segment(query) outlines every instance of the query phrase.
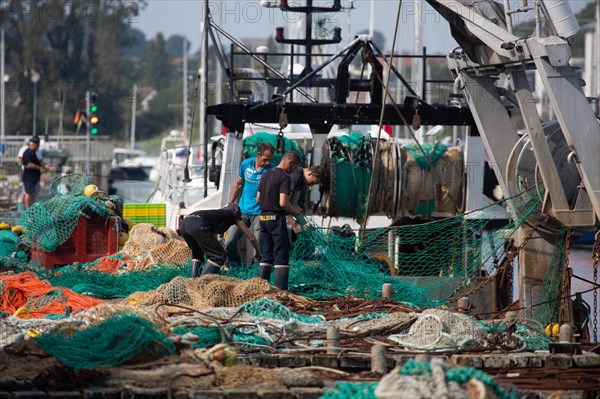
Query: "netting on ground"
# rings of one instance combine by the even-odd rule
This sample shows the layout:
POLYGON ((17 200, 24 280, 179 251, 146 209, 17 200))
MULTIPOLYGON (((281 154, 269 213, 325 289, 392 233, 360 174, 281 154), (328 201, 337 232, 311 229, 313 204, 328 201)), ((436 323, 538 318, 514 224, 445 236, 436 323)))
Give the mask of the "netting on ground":
POLYGON ((99 324, 87 328, 74 333, 68 329, 58 327, 43 334, 35 340, 36 344, 47 353, 57 358, 63 363, 76 369, 82 369, 123 364, 137 356, 143 356, 145 360, 149 360, 175 353, 174 345, 167 338, 154 324, 147 320, 134 315, 124 314, 117 314, 99 324))
POLYGON ((150 292, 137 292, 129 296, 123 303, 134 305, 140 304, 145 305, 162 304, 187 306, 198 310, 216 307, 236 307, 261 298, 274 288, 267 282, 259 278, 254 278, 242 281, 230 277, 219 275, 207 275, 200 278, 194 278, 176 277, 167 283, 150 292))
POLYGON ((43 317, 49 314, 59 315, 64 313, 65 306, 70 306, 72 310, 84 309, 101 304, 100 300, 81 295, 67 288, 52 286, 50 282, 41 280, 32 272, 27 272, 15 275, 0 276, 0 310, 6 314, 12 314, 23 308, 22 317, 43 317))
POLYGON ((379 398, 375 394, 375 389, 379 382, 359 382, 355 383, 349 382, 336 382, 333 387, 323 394, 319 399, 346 399, 350 398, 371 399, 375 399, 379 398))
MULTIPOLYGON (((108 273, 104 271, 94 269, 95 265, 102 260, 77 266, 68 266, 55 270, 39 270, 38 274, 48 279, 53 285, 70 288, 76 292, 101 298, 123 298, 139 291, 148 291, 153 290, 179 276, 189 276, 191 272, 191 263, 189 259, 186 263, 175 265, 170 263, 155 265, 142 270, 130 271, 117 274, 108 273)), ((117 264, 121 264, 116 255, 113 259, 117 259, 117 264)))
MULTIPOLYGON (((273 160, 270 162, 274 165, 278 165, 284 153, 277 152, 277 145, 278 135, 264 132, 257 132, 250 136, 246 137, 243 141, 243 152, 242 157, 245 159, 255 157, 257 152, 258 146, 263 143, 270 143, 276 149, 273 160)), ((295 142, 283 136, 284 144, 284 152, 293 151, 297 152, 300 156, 304 163, 305 154, 304 153, 304 149, 295 142)))
POLYGON ((406 348, 424 350, 431 350, 453 348, 460 347, 474 342, 481 341, 487 334, 486 330, 479 326, 475 319, 470 316, 454 312, 447 311, 440 309, 428 309, 419 314, 417 321, 411 326, 408 332, 389 336, 388 339, 399 343, 406 348))
POLYGON ((15 233, 8 229, 4 230, 0 230, 0 257, 9 257, 13 255, 18 249, 17 247, 19 243, 19 236, 15 233))
POLYGON ((47 252, 51 252, 69 239, 77 226, 79 217, 109 217, 110 215, 103 201, 92 199, 82 195, 75 196, 58 196, 46 201, 36 202, 22 214, 19 223, 23 230, 21 240, 26 246, 39 248, 47 252))
POLYGON ((528 322, 525 320, 512 322, 496 320, 485 322, 482 326, 487 332, 503 338, 502 342, 507 345, 507 350, 510 342, 510 336, 518 338, 522 342, 514 342, 512 350, 517 349, 521 350, 526 349, 531 351, 548 349, 548 344, 553 341, 545 332, 543 326, 534 322, 528 322))
MULTIPOLYGON (((507 390, 499 385, 486 373, 478 369, 467 367, 452 367, 441 360, 434 358, 430 363, 417 361, 410 359, 398 373, 390 373, 381 380, 375 391, 378 398, 384 398, 393 397, 394 393, 403 392, 404 397, 417 398, 446 397, 472 397, 466 394, 469 390, 474 389, 480 384, 468 386, 471 380, 475 380, 492 391, 485 396, 493 395, 500 399, 516 399, 520 397, 516 392, 507 390)), ((487 393, 479 391, 480 395, 487 393)))
POLYGON ((174 231, 168 228, 158 228, 151 224, 145 223, 141 223, 134 226, 129 233, 129 238, 119 253, 122 255, 132 258, 134 262, 128 265, 128 270, 136 270, 140 271, 159 264, 171 264, 178 265, 188 262, 191 258, 191 251, 183 239, 177 235, 174 231))
POLYGON ((266 298, 261 298, 261 299, 243 304, 239 309, 252 315, 259 317, 266 317, 281 320, 293 320, 300 321, 304 323, 317 323, 322 322, 325 320, 319 317, 305 316, 299 315, 293 312, 283 305, 276 301, 266 298))

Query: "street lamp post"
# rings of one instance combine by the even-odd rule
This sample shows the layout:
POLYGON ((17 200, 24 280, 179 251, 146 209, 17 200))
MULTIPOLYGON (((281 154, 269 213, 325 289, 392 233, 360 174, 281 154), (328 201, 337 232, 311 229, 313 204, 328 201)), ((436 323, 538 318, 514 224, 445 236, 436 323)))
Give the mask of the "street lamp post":
POLYGON ((31 82, 32 80, 34 90, 33 95, 33 129, 32 136, 36 136, 37 109, 37 84, 40 79, 40 74, 34 71, 31 77, 31 82))

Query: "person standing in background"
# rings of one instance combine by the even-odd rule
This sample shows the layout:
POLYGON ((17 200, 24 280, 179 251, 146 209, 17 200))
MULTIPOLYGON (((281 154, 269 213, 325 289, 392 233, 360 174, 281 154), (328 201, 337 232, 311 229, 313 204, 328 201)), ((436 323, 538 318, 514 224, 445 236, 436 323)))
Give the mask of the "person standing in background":
POLYGON ((291 181, 289 174, 299 167, 301 163, 298 153, 291 151, 284 154, 278 166, 264 174, 260 182, 257 198, 260 205, 261 245, 262 260, 259 266, 259 277, 269 281, 273 265, 275 265, 275 286, 282 290, 288 290, 289 262, 289 254, 290 244, 288 234, 286 218, 287 214, 297 215, 303 212, 301 208, 290 203, 291 181))
POLYGON ((50 171, 55 172, 56 169, 46 164, 43 160, 38 158, 37 151, 39 150, 40 140, 36 135, 30 139, 28 147, 23 153, 22 157, 23 171, 22 177, 25 194, 24 195, 24 200, 25 208, 29 209, 35 202, 40 190, 40 184, 41 174, 50 171))
MULTIPOLYGON (((17 158, 17 165, 24 171, 23 156, 24 152, 28 149, 30 144, 31 140, 37 141, 39 143, 39 136, 34 136, 26 142, 19 150, 17 158)), ((18 199, 18 210, 21 211, 25 210, 25 191, 24 188, 18 199)), ((41 161, 43 160, 43 155, 40 147, 38 145, 38 149, 36 151, 37 158, 41 161)), ((22 172, 21 175, 22 177, 22 172)))
MULTIPOLYGON (((260 223, 258 217, 260 214, 260 207, 256 198, 260 181, 264 173, 276 167, 270 163, 274 156, 274 147, 269 143, 263 143, 258 146, 256 157, 247 159, 242 162, 239 169, 238 176, 233 186, 228 203, 235 203, 239 198, 239 204, 242 214, 242 219, 248 228, 249 227, 260 242, 260 223)), ((237 245, 243 233, 237 225, 233 225, 227 232, 225 242, 225 246, 230 265, 231 267, 242 263, 237 245)))

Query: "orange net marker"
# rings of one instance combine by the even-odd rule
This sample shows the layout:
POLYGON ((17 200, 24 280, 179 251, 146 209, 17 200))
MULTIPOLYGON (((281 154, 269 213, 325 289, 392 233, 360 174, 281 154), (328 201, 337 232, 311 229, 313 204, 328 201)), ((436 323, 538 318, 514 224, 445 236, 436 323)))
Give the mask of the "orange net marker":
POLYGON ((17 316, 23 318, 31 317, 36 318, 44 317, 49 314, 63 314, 65 306, 70 306, 73 311, 81 309, 86 309, 103 303, 105 302, 96 299, 81 295, 69 289, 60 287, 54 287, 46 280, 39 280, 37 276, 31 272, 26 272, 20 274, 0 277, 4 287, 0 292, 0 310, 13 315, 19 308, 26 308, 29 312, 19 311, 17 316))

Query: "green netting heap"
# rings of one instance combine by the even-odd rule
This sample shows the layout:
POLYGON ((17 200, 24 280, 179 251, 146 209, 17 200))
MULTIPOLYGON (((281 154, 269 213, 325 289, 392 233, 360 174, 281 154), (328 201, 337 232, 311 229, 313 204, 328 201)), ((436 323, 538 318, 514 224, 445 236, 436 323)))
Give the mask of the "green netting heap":
POLYGON ((306 323, 317 323, 324 322, 324 318, 308 316, 303 316, 297 314, 278 302, 267 298, 263 298, 258 300, 246 303, 238 308, 238 309, 257 317, 266 317, 274 319, 287 321, 288 320, 294 320, 306 323))
POLYGON ((335 197, 336 214, 341 216, 361 218, 365 214, 371 176, 372 161, 371 140, 369 133, 352 132, 351 135, 328 138, 329 151, 331 159, 331 169, 332 179, 335 183, 335 197))
POLYGON ((262 336, 260 331, 253 327, 243 327, 241 328, 228 326, 221 329, 214 326, 178 326, 173 328, 172 332, 184 338, 188 334, 192 334, 198 337, 198 341, 192 344, 192 348, 209 348, 224 341, 238 344, 245 347, 252 347, 256 346, 260 347, 272 345, 274 339, 269 340, 264 336, 262 336))
MULTIPOLYGON (((191 273, 191 261, 180 265, 169 264, 165 265, 160 264, 141 271, 134 271, 117 274, 111 274, 95 270, 90 270, 99 260, 91 263, 74 266, 67 266, 54 270, 39 270, 35 272, 42 279, 47 279, 54 286, 69 288, 78 293, 106 299, 127 297, 135 292, 141 291, 145 292, 153 290, 179 276, 188 277, 191 273)), ((120 253, 110 258, 124 258, 120 253)))
POLYGON ((19 236, 15 233, 9 229, 4 230, 0 230, 0 257, 4 257, 11 256, 17 251, 17 247, 19 243, 19 236))
POLYGON ((194 348, 209 348, 216 345, 222 341, 222 337, 219 328, 215 327, 207 326, 178 326, 174 328, 173 327, 172 332, 180 336, 183 336, 187 334, 192 334, 198 337, 199 341, 194 343, 192 346, 194 348))
POLYGON ((347 399, 351 398, 370 399, 377 399, 375 392, 378 382, 365 383, 365 382, 354 383, 348 382, 336 382, 331 388, 322 395, 321 395, 319 399, 347 399))
POLYGON ((20 217, 19 224, 23 230, 21 238, 22 242, 31 247, 39 248, 47 252, 51 252, 69 239, 77 226, 79 217, 109 217, 110 215, 103 201, 92 199, 82 195, 74 196, 57 196, 45 201, 36 202, 20 217))
POLYGON ((84 189, 89 183, 89 179, 85 174, 77 173, 72 173, 59 178, 55 179, 52 183, 49 188, 49 193, 52 197, 63 196, 80 195, 84 193, 84 189))
POLYGON ((23 272, 28 264, 28 260, 27 255, 25 252, 19 250, 12 255, 8 256, 0 257, 0 271, 4 271, 9 270, 18 273, 23 272))
POLYGON ((506 242, 539 206, 538 196, 530 197, 521 196, 510 199, 510 206, 519 210, 518 217, 499 230, 487 230, 493 217, 484 218, 486 209, 472 212, 454 217, 426 223, 375 229, 366 232, 361 236, 342 237, 319 228, 309 228, 299 234, 291 253, 290 283, 297 293, 316 299, 348 295, 371 299, 379 298, 382 283, 391 283, 394 291, 394 300, 411 304, 418 307, 437 306, 430 300, 445 291, 449 295, 451 291, 468 283, 471 277, 484 273, 493 274, 493 259, 500 257, 506 242), (402 280, 390 275, 390 267, 394 268, 402 280))
MULTIPOLYGON (((257 132, 250 136, 246 137, 243 141, 243 159, 255 157, 257 152, 258 146, 263 143, 271 143, 277 151, 277 143, 278 135, 265 132, 257 132)), ((285 152, 294 151, 299 154, 304 164, 305 156, 303 148, 298 145, 295 141, 289 139, 284 136, 285 152)), ((272 163, 274 165, 278 165, 284 153, 278 153, 276 150, 272 163)))
POLYGON ((0 270, 9 270, 19 272, 23 270, 23 266, 27 263, 27 255, 21 250, 18 247, 20 239, 19 235, 8 229, 4 230, 0 230, 0 270))
MULTIPOLYGON (((446 370, 446 381, 453 381, 462 384, 466 383, 472 378, 477 379, 492 390, 493 393, 500 399, 517 399, 520 397, 516 392, 508 391, 496 383, 489 375, 482 371, 471 367, 462 367, 458 368, 451 368, 446 370)), ((400 372, 401 375, 412 376, 420 376, 431 377, 433 378, 430 364, 425 362, 420 362, 410 359, 403 367, 400 372)))
POLYGON ((430 170, 431 166, 435 166, 448 147, 439 142, 438 142, 434 144, 430 143, 424 143, 418 144, 414 143, 410 143, 403 146, 412 156, 421 169, 430 170))
POLYGON ((35 342, 40 348, 66 365, 78 369, 86 369, 104 366, 120 366, 143 352, 145 357, 153 359, 175 353, 175 348, 173 344, 152 322, 134 315, 123 313, 116 314, 103 322, 72 334, 58 327, 36 338, 35 342))
MULTIPOLYGON (((540 325, 534 324, 526 324, 519 322, 514 322, 515 332, 513 333, 523 339, 527 349, 534 351, 535 350, 547 350, 549 342, 550 343, 554 341, 548 336, 540 325)), ((511 323, 506 321, 494 321, 483 324, 479 322, 479 325, 491 334, 501 334, 506 332, 511 323)))

